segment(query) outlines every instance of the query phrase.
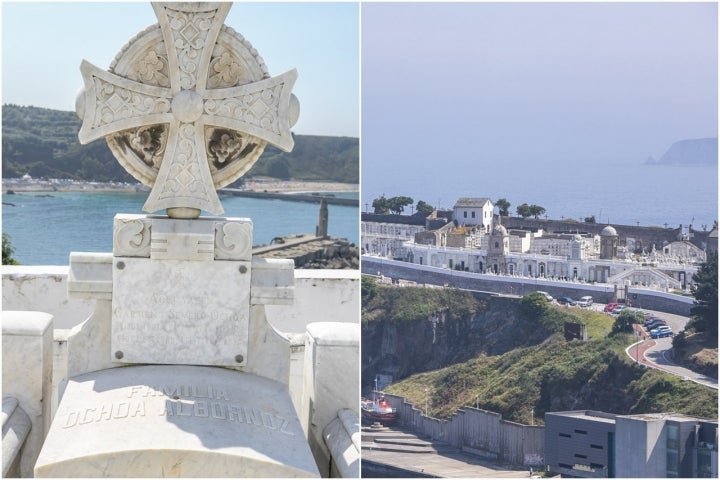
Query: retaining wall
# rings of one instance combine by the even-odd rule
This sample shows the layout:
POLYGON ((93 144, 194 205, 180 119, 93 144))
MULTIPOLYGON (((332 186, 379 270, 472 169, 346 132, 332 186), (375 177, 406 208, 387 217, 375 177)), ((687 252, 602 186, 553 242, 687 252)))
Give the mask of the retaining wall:
POLYGON ((390 394, 384 394, 393 407, 398 409, 399 423, 417 434, 445 442, 464 451, 502 463, 530 467, 544 467, 544 427, 523 425, 503 420, 500 414, 470 407, 461 409, 447 421, 426 416, 421 411, 402 397, 390 394))
MULTIPOLYGON (((611 284, 588 284, 540 278, 471 273, 368 256, 363 256, 361 260, 361 270, 363 274, 374 275, 380 274, 396 279, 403 279, 423 284, 446 285, 458 288, 504 294, 523 295, 539 290, 546 291, 555 297, 567 296, 576 299, 586 295, 593 296, 595 302, 608 303, 615 300, 615 286, 611 284)), ((629 288, 628 299, 633 306, 685 316, 689 316, 693 302, 693 298, 640 288, 629 288)))

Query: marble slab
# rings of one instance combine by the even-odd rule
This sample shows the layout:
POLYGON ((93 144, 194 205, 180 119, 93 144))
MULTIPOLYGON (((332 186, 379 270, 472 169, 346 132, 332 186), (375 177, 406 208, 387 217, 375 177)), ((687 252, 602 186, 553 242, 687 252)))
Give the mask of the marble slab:
POLYGON ((114 361, 129 363, 178 364, 244 366, 247 354, 251 275, 251 261, 226 261, 158 260, 128 257, 115 257, 113 266, 111 355, 114 361))
POLYGON ((152 365, 119 368, 90 373, 70 379, 35 468, 35 477, 318 477, 318 471, 285 386, 277 382, 247 373, 214 367, 152 365))

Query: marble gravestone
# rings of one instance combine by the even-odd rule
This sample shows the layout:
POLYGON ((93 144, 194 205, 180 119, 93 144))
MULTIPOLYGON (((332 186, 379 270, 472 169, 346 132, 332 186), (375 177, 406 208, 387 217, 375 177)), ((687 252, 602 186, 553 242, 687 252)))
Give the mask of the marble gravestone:
POLYGON ((117 215, 113 224, 113 254, 70 254, 69 294, 96 300, 95 313, 68 336, 68 378, 56 415, 34 468, 36 477, 244 477, 315 477, 318 470, 294 409, 288 386, 291 341, 272 329, 264 316, 264 304, 286 304, 292 300, 293 262, 252 259, 252 220, 243 218, 200 217, 201 210, 216 215, 223 213, 216 189, 236 180, 252 166, 268 143, 289 151, 293 145, 290 129, 298 117, 298 103, 291 90, 297 74, 294 70, 273 78, 250 42, 223 24, 231 3, 158 3, 152 5, 159 22, 139 33, 121 50, 107 72, 83 61, 81 67, 85 87, 77 99, 77 111, 83 122, 79 135, 82 143, 103 137, 127 172, 152 189, 144 208, 149 214, 164 210, 166 215, 117 215))
POLYGON ((313 457, 302 451, 303 433, 293 407, 282 384, 257 376, 211 367, 150 365, 106 370, 74 377, 68 386, 35 470, 37 477, 112 477, 286 477, 309 476, 316 470, 313 457))

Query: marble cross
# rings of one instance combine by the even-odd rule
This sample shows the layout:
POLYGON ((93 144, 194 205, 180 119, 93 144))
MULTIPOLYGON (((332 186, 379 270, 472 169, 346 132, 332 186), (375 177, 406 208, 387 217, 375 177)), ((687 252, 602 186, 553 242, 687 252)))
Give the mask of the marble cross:
POLYGON ((217 215, 223 212, 216 190, 238 178, 254 164, 268 142, 285 151, 291 151, 294 142, 289 128, 297 121, 299 105, 291 91, 297 77, 295 69, 271 78, 262 60, 246 40, 223 24, 231 3, 154 3, 153 8, 160 23, 140 33, 125 46, 107 72, 83 60, 81 67, 85 88, 78 98, 76 110, 83 121, 78 140, 83 144, 104 137, 121 164, 136 178, 152 188, 143 210, 152 213, 164 208, 172 218, 197 218, 201 209, 217 215))

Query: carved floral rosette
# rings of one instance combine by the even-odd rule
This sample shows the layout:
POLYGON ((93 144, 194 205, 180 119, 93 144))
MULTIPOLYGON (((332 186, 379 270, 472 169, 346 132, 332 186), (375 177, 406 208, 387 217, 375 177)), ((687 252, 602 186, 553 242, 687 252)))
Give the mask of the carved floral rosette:
MULTIPOLYGON (((231 28, 223 25, 213 49, 205 82, 208 89, 227 88, 250 84, 270 77, 263 60, 249 42, 231 28)), ((252 135, 210 125, 205 125, 205 146, 213 183, 216 189, 226 186, 245 174, 254 164, 263 152, 268 142, 252 135)), ((167 145, 169 127, 165 123, 123 130, 105 137, 109 148, 124 168, 136 179, 147 186, 153 186, 167 145)), ((140 83, 166 88, 170 86, 167 54, 160 25, 156 24, 142 31, 125 45, 110 66, 110 72, 140 83)), ((272 131, 272 111, 258 110, 257 102, 239 106, 227 102, 207 102, 204 113, 213 115, 218 110, 243 108, 251 114, 265 115, 258 123, 272 131)), ((254 101, 247 97, 233 100, 240 103, 254 101)), ((189 83, 196 80, 191 78, 182 80, 189 83)))

